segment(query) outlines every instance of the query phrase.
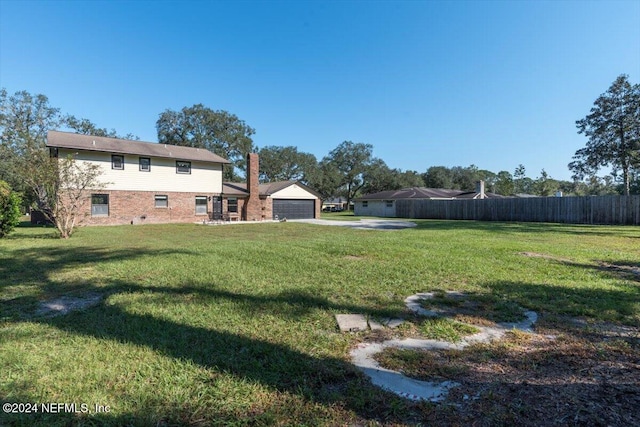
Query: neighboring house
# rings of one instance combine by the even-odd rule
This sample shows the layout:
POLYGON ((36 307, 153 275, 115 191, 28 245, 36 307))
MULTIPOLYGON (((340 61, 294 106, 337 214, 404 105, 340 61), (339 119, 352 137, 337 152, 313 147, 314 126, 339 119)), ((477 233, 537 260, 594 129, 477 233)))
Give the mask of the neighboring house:
POLYGON ((384 191, 363 196, 355 199, 354 214, 363 216, 396 217, 396 201, 409 199, 438 200, 473 199, 500 198, 504 197, 493 193, 485 192, 484 182, 480 181, 476 185, 475 191, 467 191, 418 187, 396 190, 384 191))
POLYGON ((98 179, 105 184, 103 188, 88 191, 92 202, 87 207, 84 224, 91 225, 185 222, 200 222, 220 219, 256 221, 270 219, 319 217, 320 198, 314 191, 295 181, 259 185, 258 180, 258 155, 254 153, 248 155, 248 184, 222 183, 223 168, 229 161, 204 149, 101 137, 54 131, 48 131, 47 144, 53 157, 73 156, 77 161, 93 163, 101 166, 103 173, 98 179))
MULTIPOLYGON (((340 197, 335 197, 337 198, 332 198, 324 200, 322 204, 322 210, 327 212, 332 211, 338 211, 347 210, 347 202, 346 198, 340 197)), ((353 206, 353 202, 351 202, 351 207, 353 206)))

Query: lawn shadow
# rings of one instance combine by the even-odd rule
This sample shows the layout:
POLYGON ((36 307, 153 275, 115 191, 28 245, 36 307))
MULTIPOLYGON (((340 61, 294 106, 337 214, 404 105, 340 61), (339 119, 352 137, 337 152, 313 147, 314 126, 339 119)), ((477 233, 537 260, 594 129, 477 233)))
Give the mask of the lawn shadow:
MULTIPOLYGON (((209 327, 193 326, 147 314, 131 313, 107 300, 90 309, 54 317, 34 318, 30 321, 54 327, 65 333, 145 347, 176 360, 191 362, 224 375, 230 375, 249 383, 257 383, 282 393, 297 396, 306 402, 333 407, 338 406, 354 413, 361 420, 391 421, 402 422, 407 413, 390 418, 386 415, 392 408, 412 404, 376 388, 347 360, 331 357, 317 357, 284 344, 216 329, 214 324, 209 327)), ((131 292, 137 289, 146 293, 195 294, 212 300, 223 299, 245 302, 259 310, 267 309, 292 318, 310 309, 320 308, 324 310, 336 309, 324 299, 308 295, 294 293, 263 297, 190 287, 183 289, 146 288, 120 282, 117 290, 131 292)), ((157 418, 145 415, 142 421, 166 422, 170 424, 190 424, 189 402, 174 402, 174 407, 150 408, 157 418)), ((214 409, 207 417, 209 422, 238 422, 237 416, 214 409)), ((302 424, 314 424, 315 413, 313 409, 301 410, 302 424)), ((248 413, 244 422, 259 422, 261 416, 248 413)), ((112 421, 107 413, 100 416, 112 421)), ((130 415, 139 422, 138 415, 130 415)), ((58 418, 50 417, 44 421, 58 418)))
POLYGON ((0 299, 3 303, 0 307, 0 319, 15 319, 34 311, 39 302, 60 296, 79 295, 90 292, 106 293, 116 291, 120 285, 116 283, 108 283, 98 287, 90 281, 92 277, 85 277, 61 283, 51 279, 53 274, 66 269, 82 269, 103 263, 124 261, 146 256, 164 256, 174 254, 192 254, 194 252, 176 249, 166 250, 133 248, 116 250, 97 247, 72 248, 63 246, 39 247, 12 250, 9 255, 0 252, 0 299))
MULTIPOLYGON (((9 321, 26 321, 50 326, 69 334, 145 347, 178 361, 186 361, 247 382, 261 384, 272 390, 298 397, 312 406, 318 403, 327 407, 340 407, 365 420, 403 420, 407 413, 400 410, 400 415, 389 417, 385 415, 409 404, 402 399, 377 389, 346 359, 314 356, 283 343, 216 329, 216 325, 195 326, 148 314, 129 312, 111 300, 110 296, 139 294, 168 296, 193 295, 211 304, 221 301, 231 301, 248 316, 261 312, 293 321, 315 310, 365 313, 381 317, 389 314, 388 310, 377 311, 353 304, 335 304, 323 296, 296 290, 288 290, 269 295, 244 294, 218 288, 215 283, 200 284, 188 283, 179 287, 166 287, 140 284, 125 280, 113 280, 102 285, 92 285, 81 277, 64 284, 52 279, 53 272, 63 269, 80 269, 88 265, 122 261, 144 256, 164 256, 179 253, 191 254, 190 251, 175 250, 131 249, 113 250, 96 247, 82 248, 57 247, 53 248, 40 247, 12 251, 10 258, 5 256, 0 267, 0 274, 8 280, 0 283, 0 295, 7 296, 9 288, 25 280, 37 283, 38 292, 3 300, 1 317, 9 321), (100 294, 103 298, 91 308, 62 315, 36 316, 36 309, 42 300, 63 296, 78 297, 100 294)), ((100 414, 95 419, 114 426, 122 422, 139 425, 163 423, 183 425, 193 422, 190 402, 174 402, 173 406, 149 408, 152 414, 100 414)), ((11 417, 9 425, 72 425, 82 422, 73 414, 42 414, 35 418, 11 417)), ((238 422, 235 415, 213 407, 208 417, 210 423, 238 422)), ((308 409, 299 415, 303 424, 313 425, 318 410, 308 409)), ((27 390, 34 389, 27 386, 21 391, 19 384, 12 397, 23 395, 25 402, 34 400, 27 390)), ((261 415, 248 411, 245 423, 260 423, 261 415)))
POLYGON ((485 287, 505 298, 510 299, 528 309, 542 313, 575 316, 584 316, 607 321, 613 321, 633 325, 639 325, 640 321, 637 317, 637 308, 640 304, 640 289, 636 286, 622 286, 618 289, 575 287, 560 287, 542 283, 535 283, 500 281, 485 284, 485 287))
POLYGON ((640 238, 640 227, 634 226, 619 226, 576 224, 554 223, 530 222, 510 222, 488 221, 460 220, 428 220, 412 219, 418 224, 413 230, 455 231, 464 230, 493 232, 496 233, 547 233, 575 235, 583 236, 587 235, 608 237, 621 235, 627 238, 640 238))

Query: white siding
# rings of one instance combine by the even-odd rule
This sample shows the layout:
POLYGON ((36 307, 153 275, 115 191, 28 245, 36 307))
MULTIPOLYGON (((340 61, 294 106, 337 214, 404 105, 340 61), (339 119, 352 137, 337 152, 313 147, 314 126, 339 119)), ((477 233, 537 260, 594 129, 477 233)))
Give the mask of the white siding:
POLYGON ((70 150, 60 148, 58 157, 62 158, 71 154, 78 160, 100 165, 104 173, 99 179, 107 184, 105 190, 153 191, 176 192, 202 192, 203 194, 222 193, 222 165, 214 163, 191 161, 191 174, 182 174, 176 173, 176 159, 151 157, 151 166, 148 172, 139 170, 139 157, 145 156, 131 155, 124 155, 124 170, 113 170, 111 163, 111 153, 70 150))
POLYGON ((273 199, 317 199, 317 197, 296 184, 293 184, 285 188, 272 194, 271 197, 273 199))
POLYGON ((388 207, 387 205, 387 201, 383 200, 368 200, 367 203, 368 207, 363 207, 363 202, 359 201, 355 202, 354 209, 354 215, 359 216, 366 216, 389 217, 396 217, 395 205, 395 201, 392 201, 392 206, 388 207))

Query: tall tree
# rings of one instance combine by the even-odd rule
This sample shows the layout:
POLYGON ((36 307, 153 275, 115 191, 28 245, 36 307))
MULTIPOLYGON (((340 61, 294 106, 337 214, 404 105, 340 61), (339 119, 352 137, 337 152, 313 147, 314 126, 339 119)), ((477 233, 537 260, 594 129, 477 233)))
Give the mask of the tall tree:
POLYGON ((498 194, 507 196, 511 196, 515 193, 515 189, 513 177, 511 173, 507 171, 498 172, 494 190, 498 194))
POLYGON ((314 154, 299 152, 296 147, 292 146, 280 147, 282 146, 268 146, 259 149, 260 167, 260 178, 262 182, 297 180, 307 184, 311 176, 317 168, 318 163, 314 154))
POLYGON ((125 135, 119 135, 115 129, 108 130, 105 128, 100 128, 86 118, 81 118, 79 119, 72 115, 67 115, 64 119, 64 123, 66 127, 71 129, 74 132, 80 134, 122 139, 133 140, 139 140, 139 137, 133 134, 129 133, 125 135))
POLYGON ((7 181, 13 189, 24 194, 24 200, 28 205, 35 204, 43 209, 50 205, 50 199, 55 196, 50 191, 58 188, 57 183, 59 179, 57 167, 49 160, 49 151, 45 148, 47 131, 52 129, 69 128, 78 133, 88 133, 107 136, 117 136, 115 129, 109 132, 98 127, 86 119, 77 119, 73 116, 61 114, 60 109, 51 106, 47 97, 41 94, 33 95, 26 91, 20 91, 9 97, 5 89, 0 89, 0 179, 7 181))
POLYGON ((548 196, 553 195, 557 191, 559 187, 559 183, 548 175, 548 174, 543 168, 540 175, 533 183, 534 194, 541 196, 548 196))
POLYGON ((363 180, 364 184, 362 188, 362 193, 369 194, 389 190, 399 189, 400 187, 398 172, 388 167, 384 161, 376 158, 372 160, 370 164, 363 173, 363 180))
POLYGON ((329 163, 337 171, 339 179, 338 184, 347 199, 348 207, 351 201, 366 183, 365 178, 365 174, 373 161, 372 152, 373 146, 369 144, 359 143, 355 143, 351 141, 345 141, 328 154, 323 160, 329 163))
POLYGON ((0 178, 8 182, 13 189, 20 192, 27 191, 21 171, 16 166, 16 162, 21 158, 36 155, 44 155, 46 136, 48 130, 58 128, 64 123, 64 119, 59 109, 50 106, 48 98, 44 95, 33 95, 26 91, 20 91, 8 97, 6 89, 0 89, 0 178))
POLYGON ((398 176, 399 185, 398 188, 424 187, 425 183, 421 175, 416 171, 411 170, 401 171, 397 169, 393 169, 395 170, 398 176))
POLYGON ((339 186, 340 188, 341 175, 335 164, 332 163, 326 156, 318 165, 318 168, 310 176, 308 184, 320 194, 322 200, 326 200, 336 196, 339 186))
POLYGON ((472 164, 468 167, 460 167, 458 166, 451 168, 453 184, 453 189, 457 189, 461 190, 470 191, 475 189, 475 184, 479 179, 479 171, 478 167, 472 164))
MULTIPOLYGON (((185 107, 180 111, 167 110, 159 115, 156 125, 159 142, 167 144, 203 148, 221 156, 232 162, 233 166, 243 170, 246 169, 246 155, 253 150, 253 142, 251 137, 256 131, 235 115, 222 110, 213 110, 201 104, 196 104, 191 107, 185 107)), ((225 169, 225 179, 233 180, 235 175, 232 167, 225 169)))
POLYGON ((586 176, 593 175, 602 167, 612 167, 613 171, 622 173, 623 189, 625 195, 629 195, 631 186, 631 173, 634 168, 640 167, 640 84, 630 84, 627 75, 620 75, 613 83, 605 93, 600 95, 586 117, 576 122, 579 134, 584 134, 588 139, 587 146, 576 151, 572 161, 568 166, 573 173, 575 178, 581 180, 586 176))
POLYGON ((444 166, 432 166, 428 168, 425 174, 423 174, 423 179, 427 188, 435 188, 452 189, 454 185, 453 182, 453 175, 450 169, 444 166))

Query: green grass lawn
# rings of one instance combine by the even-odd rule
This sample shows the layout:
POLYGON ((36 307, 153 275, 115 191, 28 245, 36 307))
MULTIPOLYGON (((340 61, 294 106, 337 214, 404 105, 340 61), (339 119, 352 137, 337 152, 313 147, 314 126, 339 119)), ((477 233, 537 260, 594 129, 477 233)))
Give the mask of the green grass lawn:
POLYGON ((349 350, 367 334, 339 334, 334 315, 340 313, 360 313, 374 317, 411 317, 402 301, 413 293, 437 290, 468 291, 510 301, 548 316, 566 316, 640 326, 640 274, 640 227, 613 227, 432 221, 418 221, 418 228, 395 231, 356 230, 288 222, 229 226, 158 225, 81 228, 69 241, 58 240, 51 228, 22 226, 0 243, 0 396, 2 402, 66 403, 108 406, 110 412, 10 415, 0 412, 0 425, 358 425, 428 423, 438 405, 409 402, 374 387, 349 363, 349 350), (81 296, 88 294, 105 295, 99 306, 57 317, 36 316, 39 302, 64 295, 81 296))

